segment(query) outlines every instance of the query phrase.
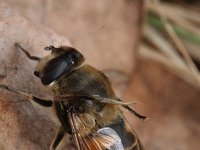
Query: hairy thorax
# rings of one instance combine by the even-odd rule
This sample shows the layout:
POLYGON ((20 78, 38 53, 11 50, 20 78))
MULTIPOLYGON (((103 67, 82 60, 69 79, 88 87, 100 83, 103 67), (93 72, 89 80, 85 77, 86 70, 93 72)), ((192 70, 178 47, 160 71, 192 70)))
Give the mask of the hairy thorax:
MULTIPOLYGON (((80 68, 76 70, 65 76, 53 86, 53 89, 55 96, 61 99, 61 101, 66 101, 66 105, 68 103, 73 105, 77 110, 77 112, 82 111, 81 113, 84 113, 83 118, 84 116, 85 120, 91 121, 90 128, 93 128, 93 130, 97 130, 98 126, 99 127, 105 126, 111 123, 119 116, 121 116, 121 112, 115 107, 120 107, 112 104, 106 104, 95 101, 84 100, 75 98, 69 99, 62 99, 62 97, 68 97, 68 96, 72 97, 84 95, 85 96, 89 96, 98 95, 102 97, 115 98, 115 96, 108 78, 99 71, 98 71, 94 68, 88 65, 85 65, 80 68), (95 121, 95 126, 91 123, 94 123, 95 121)), ((88 134, 87 133, 86 129, 83 134, 82 135, 88 134)), ((81 124, 80 127, 80 132, 83 127, 84 128, 81 124)), ((55 99, 56 102, 59 99, 55 99)))

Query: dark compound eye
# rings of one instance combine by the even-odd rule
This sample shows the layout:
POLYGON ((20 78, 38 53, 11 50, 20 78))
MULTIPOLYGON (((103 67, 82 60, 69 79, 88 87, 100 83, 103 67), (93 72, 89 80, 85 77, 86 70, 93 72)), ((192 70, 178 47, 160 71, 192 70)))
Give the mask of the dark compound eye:
POLYGON ((73 64, 78 64, 79 61, 82 61, 83 57, 82 54, 75 50, 72 50, 68 51, 66 55, 67 55, 67 58, 65 58, 73 64))
POLYGON ((75 64, 78 60, 77 56, 73 53, 70 53, 68 57, 72 64, 75 64))
POLYGON ((34 75, 38 77, 39 77, 39 72, 38 71, 34 71, 34 75))
POLYGON ((48 62, 48 63, 45 67, 43 72, 43 76, 41 78, 42 83, 45 85, 47 85, 54 81, 59 79, 62 75, 70 69, 70 64, 62 57, 58 57, 54 59, 48 62))

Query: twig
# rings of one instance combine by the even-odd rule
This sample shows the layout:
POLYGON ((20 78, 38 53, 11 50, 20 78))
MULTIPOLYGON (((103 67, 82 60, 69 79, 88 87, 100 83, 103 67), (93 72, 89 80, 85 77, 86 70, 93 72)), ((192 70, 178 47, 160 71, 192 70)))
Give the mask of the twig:
POLYGON ((159 0, 154 0, 154 5, 158 10, 161 17, 161 19, 165 24, 165 28, 167 32, 171 38, 174 42, 174 43, 179 51, 183 56, 188 66, 193 74, 193 75, 199 84, 200 84, 200 78, 198 70, 192 60, 186 49, 179 38, 178 37, 175 33, 171 25, 167 20, 167 19, 165 15, 161 10, 160 4, 161 5, 159 0))
POLYGON ((147 26, 145 27, 145 31, 144 33, 146 38, 152 42, 157 48, 161 50, 163 54, 171 59, 172 59, 176 62, 183 66, 185 66, 185 64, 182 59, 178 54, 171 44, 166 40, 165 41, 164 37, 155 30, 152 28, 147 26))
POLYGON ((187 82, 191 84, 199 89, 200 89, 200 85, 193 77, 191 73, 187 67, 183 67, 176 63, 172 60, 170 60, 161 54, 160 54, 155 50, 148 46, 143 44, 140 48, 139 54, 140 58, 147 60, 149 59, 157 62, 161 64, 166 66, 167 67, 174 73, 183 79, 187 82))
MULTIPOLYGON (((200 36, 198 36, 190 32, 183 28, 176 25, 177 24, 172 24, 172 26, 174 30, 179 37, 183 39, 191 42, 195 44, 200 46, 200 36)), ((164 24, 159 18, 153 15, 148 15, 147 20, 148 18, 148 24, 153 27, 162 31, 165 29, 164 24)))

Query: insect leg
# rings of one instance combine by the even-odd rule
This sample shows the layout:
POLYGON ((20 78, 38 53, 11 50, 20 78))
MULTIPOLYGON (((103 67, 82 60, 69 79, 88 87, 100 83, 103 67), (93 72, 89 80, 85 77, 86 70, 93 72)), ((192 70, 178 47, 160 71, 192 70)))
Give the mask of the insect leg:
MULTIPOLYGON (((128 106, 123 106, 123 107, 132 113, 138 118, 139 118, 139 119, 144 121, 149 119, 150 118, 140 114, 128 106)), ((118 100, 123 101, 121 99, 118 100)))
POLYGON ((106 103, 113 104, 117 105, 128 106, 132 104, 133 104, 137 103, 133 101, 131 102, 126 103, 128 102, 124 102, 117 98, 115 99, 104 97, 102 97, 98 95, 93 95, 93 97, 96 101, 97 100, 102 103, 106 103))
POLYGON ((123 107, 132 113, 138 118, 139 118, 139 119, 144 121, 149 119, 150 118, 140 114, 128 106, 123 106, 123 107))
POLYGON ((96 98, 94 99, 97 99, 101 102, 105 103, 109 103, 123 106, 123 107, 132 113, 138 118, 141 120, 146 120, 150 118, 145 116, 144 116, 140 114, 131 108, 130 109, 129 105, 134 103, 135 102, 128 103, 124 103, 121 99, 117 98, 118 99, 113 99, 101 97, 98 95, 92 95, 96 98))
POLYGON ((51 107, 53 102, 50 100, 48 100, 42 99, 32 95, 32 94, 27 93, 17 89, 15 89, 3 84, 0 84, 0 88, 14 93, 20 95, 27 97, 29 100, 32 100, 42 106, 47 107, 51 107))
POLYGON ((53 103, 53 101, 39 98, 34 96, 30 94, 30 98, 28 99, 32 100, 38 104, 44 107, 51 107, 53 103))
POLYGON ((36 56, 31 56, 29 52, 22 47, 19 43, 15 43, 15 47, 18 48, 23 51, 28 58, 32 60, 38 61, 42 58, 40 58, 36 56))
MULTIPOLYGON (((75 95, 77 96, 72 95, 74 96, 67 96, 66 98, 69 97, 67 98, 75 97, 81 99, 83 99, 87 101, 88 100, 95 100, 101 103, 113 104, 117 105, 128 106, 132 104, 136 104, 137 103, 136 101, 128 102, 124 102, 117 98, 115 99, 110 98, 106 97, 103 97, 99 95, 94 95, 90 96, 84 95, 75 95)), ((64 98, 66 97, 62 97, 64 98)))
POLYGON ((65 133, 62 127, 60 127, 52 143, 50 147, 50 150, 55 150, 58 145, 61 141, 64 136, 65 133))
POLYGON ((54 105, 57 116, 60 121, 65 132, 69 133, 70 135, 71 133, 70 126, 68 121, 67 118, 67 110, 65 110, 62 104, 63 103, 57 102, 55 102, 54 105))
POLYGON ((134 101, 132 102, 127 103, 122 101, 122 100, 118 98, 114 99, 105 97, 102 97, 98 95, 88 96, 80 95, 76 95, 78 96, 72 96, 75 97, 86 100, 95 100, 101 103, 112 104, 116 105, 120 105, 124 107, 126 109, 132 113, 138 118, 142 120, 146 120, 150 118, 145 116, 144 116, 140 114, 131 108, 130 109, 129 105, 138 103, 134 101))

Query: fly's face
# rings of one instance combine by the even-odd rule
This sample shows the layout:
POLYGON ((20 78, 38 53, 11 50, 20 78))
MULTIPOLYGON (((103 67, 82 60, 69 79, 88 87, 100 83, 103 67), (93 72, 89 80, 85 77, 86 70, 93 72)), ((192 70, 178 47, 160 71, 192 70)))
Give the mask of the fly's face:
POLYGON ((85 59, 84 58, 82 54, 75 49, 71 47, 67 47, 65 46, 57 48, 56 48, 53 46, 48 46, 50 47, 45 47, 45 50, 51 50, 51 53, 45 57, 40 59, 40 60, 37 65, 34 72, 35 76, 39 77, 44 85, 48 85, 55 81, 59 80, 63 75, 65 75, 78 68, 82 65, 85 59))

